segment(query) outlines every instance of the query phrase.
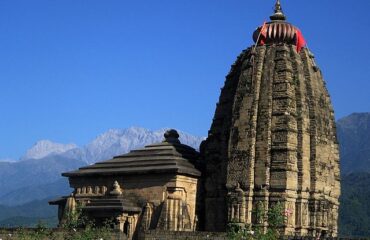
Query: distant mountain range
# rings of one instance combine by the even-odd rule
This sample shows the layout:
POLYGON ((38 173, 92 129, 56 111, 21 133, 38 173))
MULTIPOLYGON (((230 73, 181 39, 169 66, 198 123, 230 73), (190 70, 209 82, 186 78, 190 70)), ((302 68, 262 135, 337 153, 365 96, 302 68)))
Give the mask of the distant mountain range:
POLYGON ((67 181, 59 182, 63 179, 60 174, 63 172, 78 168, 86 163, 76 159, 65 158, 60 156, 54 155, 56 156, 51 156, 40 159, 35 159, 11 163, 0 162, 0 205, 6 205, 11 206, 23 204, 34 200, 38 200, 52 196, 56 196, 58 191, 64 193, 68 186, 67 181))
MULTIPOLYGON (((56 143, 49 140, 42 140, 37 142, 34 146, 27 150, 25 155, 20 158, 20 161, 40 159, 55 156, 72 159, 76 159, 90 164, 99 161, 108 159, 120 154, 125 153, 132 149, 142 147, 149 144, 162 141, 164 132, 169 128, 165 128, 154 131, 139 127, 131 127, 126 129, 111 129, 99 136, 85 146, 79 147, 74 143, 66 144, 56 143)), ((180 141, 197 149, 203 138, 194 136, 179 130, 180 137, 180 141)))

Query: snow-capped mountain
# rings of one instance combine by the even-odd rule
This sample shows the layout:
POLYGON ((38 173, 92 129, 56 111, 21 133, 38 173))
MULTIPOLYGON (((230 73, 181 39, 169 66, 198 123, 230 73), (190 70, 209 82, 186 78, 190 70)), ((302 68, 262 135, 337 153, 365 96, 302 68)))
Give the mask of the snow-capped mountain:
POLYGON ((112 129, 100 135, 90 143, 84 147, 85 153, 85 157, 84 161, 91 163, 102 160, 112 158, 110 157, 128 152, 132 149, 141 147, 148 144, 161 141, 163 137, 163 133, 156 131, 151 131, 147 129, 136 127, 132 127, 127 129, 112 129))
POLYGON ((58 155, 66 152, 72 149, 78 148, 77 147, 77 145, 70 143, 72 144, 66 144, 56 143, 49 140, 40 140, 29 149, 27 150, 25 155, 21 157, 21 160, 34 159, 41 159, 47 156, 52 155, 58 155))
MULTIPOLYGON (((38 142, 30 149, 27 152, 21 159, 23 160, 28 159, 40 159, 51 155, 55 155, 66 158, 80 160, 90 164, 95 162, 109 159, 114 156, 126 153, 133 149, 139 148, 152 143, 160 142, 164 139, 163 134, 169 128, 165 128, 154 131, 139 127, 131 127, 126 129, 111 129, 98 136, 92 141, 83 147, 79 147, 74 144, 66 144, 54 143, 48 140, 43 140, 38 142)), ((201 137, 197 137, 181 131, 178 131, 180 136, 180 141, 184 144, 191 146, 196 149, 198 149, 201 142, 205 138, 201 137)))
MULTIPOLYGON (((93 163, 99 161, 106 160, 118 155, 129 152, 130 150, 139 148, 149 144, 160 142, 164 139, 163 135, 168 128, 165 128, 154 131, 139 127, 133 127, 125 129, 112 129, 100 135, 90 143, 83 148, 84 152, 82 161, 83 160, 88 163, 93 163)), ((181 131, 178 131, 180 136, 180 141, 184 144, 191 146, 196 149, 198 149, 201 142, 204 138, 200 137, 197 137, 181 131)))

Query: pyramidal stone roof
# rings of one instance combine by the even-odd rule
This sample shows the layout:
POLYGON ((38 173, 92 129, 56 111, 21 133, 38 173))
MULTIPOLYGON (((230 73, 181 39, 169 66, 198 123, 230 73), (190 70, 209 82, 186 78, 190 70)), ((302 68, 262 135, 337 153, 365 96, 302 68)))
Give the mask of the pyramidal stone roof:
POLYGON ((138 174, 161 173, 178 173, 197 177, 202 174, 194 166, 199 158, 199 154, 195 149, 183 144, 179 140, 179 135, 176 130, 169 130, 164 135, 165 139, 163 142, 145 146, 144 148, 130 151, 129 153, 117 156, 110 160, 96 163, 92 165, 80 168, 78 170, 64 173, 61 175, 67 177, 73 177, 93 175, 125 175, 138 174))

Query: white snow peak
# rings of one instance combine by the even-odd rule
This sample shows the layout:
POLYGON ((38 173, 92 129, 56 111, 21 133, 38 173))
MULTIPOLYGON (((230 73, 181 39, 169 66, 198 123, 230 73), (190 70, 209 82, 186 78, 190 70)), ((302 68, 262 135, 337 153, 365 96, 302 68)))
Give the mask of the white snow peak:
POLYGON ((42 140, 37 142, 31 148, 27 150, 26 154, 22 157, 21 156, 21 160, 32 159, 40 159, 52 154, 54 155, 59 154, 61 154, 77 147, 78 146, 72 143, 70 144, 66 144, 56 143, 49 140, 42 140))
MULTIPOLYGON (((86 145, 81 148, 74 144, 67 144, 55 143, 49 140, 43 140, 36 143, 33 147, 28 150, 21 160, 32 159, 40 159, 52 155, 57 155, 65 158, 81 160, 89 164, 99 161, 107 160, 115 156, 129 152, 131 150, 140 148, 150 144, 161 142, 164 140, 164 132, 171 128, 164 128, 154 131, 139 127, 132 127, 124 129, 111 129, 103 133, 86 145)), ((201 143, 204 138, 195 136, 178 130, 181 143, 188 145, 196 149, 198 149, 201 143)))

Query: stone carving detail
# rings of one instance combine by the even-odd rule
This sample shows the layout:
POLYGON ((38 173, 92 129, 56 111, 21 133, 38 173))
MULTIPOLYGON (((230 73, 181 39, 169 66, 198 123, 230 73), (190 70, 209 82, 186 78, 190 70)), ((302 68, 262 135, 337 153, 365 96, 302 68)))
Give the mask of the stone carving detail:
POLYGON ((116 181, 114 181, 113 185, 113 189, 110 193, 110 195, 117 196, 123 195, 122 194, 122 190, 118 182, 116 181))
POLYGON ((105 195, 107 191, 107 187, 106 186, 102 186, 102 194, 105 195))
POLYGON ((138 216, 136 215, 132 215, 130 216, 126 214, 122 214, 116 218, 117 223, 116 227, 118 230, 126 235, 127 239, 132 239, 135 231, 138 218, 138 216))
POLYGON ((150 203, 146 203, 146 204, 144 208, 141 222, 141 226, 142 230, 149 230, 151 225, 152 216, 153 212, 153 205, 150 203))
POLYGON ((94 194, 100 194, 101 192, 100 191, 100 187, 99 186, 95 186, 94 190, 94 194))
POLYGON ((193 231, 193 222, 189 213, 189 206, 181 195, 181 191, 179 191, 175 188, 168 188, 167 194, 167 198, 162 204, 162 208, 156 229, 175 231, 193 231))
POLYGON ((76 200, 74 194, 71 194, 66 200, 65 205, 62 209, 58 209, 58 217, 60 221, 59 225, 62 225, 67 222, 66 221, 70 220, 70 217, 73 217, 76 210, 76 200))
POLYGON ((82 187, 77 187, 75 190, 76 197, 77 196, 96 196, 105 195, 106 191, 107 191, 107 187, 103 186, 84 186, 82 187))
POLYGON ((228 222, 231 223, 245 223, 246 203, 244 192, 240 187, 240 186, 239 182, 236 187, 231 191, 228 194, 228 222))

